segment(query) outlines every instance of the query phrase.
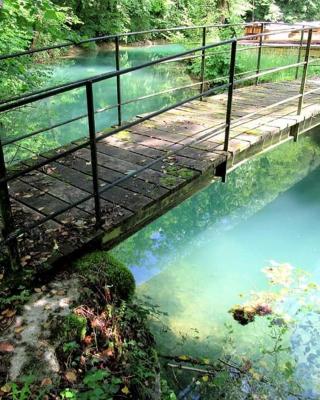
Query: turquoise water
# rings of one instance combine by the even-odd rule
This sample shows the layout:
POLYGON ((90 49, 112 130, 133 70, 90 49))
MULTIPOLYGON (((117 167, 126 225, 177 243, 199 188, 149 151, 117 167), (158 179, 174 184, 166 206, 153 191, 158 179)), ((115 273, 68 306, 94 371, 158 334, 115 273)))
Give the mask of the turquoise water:
MULTIPOLYGON (((151 302, 160 306, 160 310, 169 314, 161 318, 168 334, 163 333, 162 326, 156 323, 153 327, 160 351, 171 354, 191 354, 195 356, 215 356, 222 353, 228 330, 232 329, 236 337, 238 352, 253 357, 268 332, 267 321, 263 318, 256 318, 254 323, 243 326, 234 321, 229 311, 234 305, 243 303, 251 293, 271 290, 266 275, 261 271, 272 262, 289 263, 295 268, 302 268, 311 273, 313 281, 320 283, 320 229, 319 225, 320 205, 320 150, 316 135, 302 139, 298 144, 287 143, 272 151, 258 156, 230 173, 227 184, 215 183, 160 218, 118 246, 113 252, 131 268, 139 285, 137 294, 149 296, 151 302)), ((299 354, 295 356, 299 362, 302 352, 299 348, 299 354)), ((320 374, 317 366, 314 373, 320 374)))
MULTIPOLYGON (((87 113, 85 89, 81 88, 48 99, 39 101, 29 106, 23 107, 18 111, 7 113, 3 132, 6 137, 18 136, 36 130, 40 130, 87 113)), ((194 83, 181 63, 173 62, 146 68, 124 75, 121 79, 122 102, 126 102, 140 97, 155 94, 169 89, 187 85, 194 83)), ((92 52, 84 51, 60 60, 56 65, 51 67, 47 81, 46 86, 52 86, 106 73, 115 70, 115 59, 113 50, 100 49, 100 51, 92 52)), ((15 160, 30 157, 30 149, 37 153, 69 143, 80 138, 88 136, 88 130, 87 117, 77 121, 39 134, 31 139, 21 141, 19 150, 14 146, 7 147, 7 157, 9 162, 14 155, 15 160)), ((122 121, 131 120, 140 114, 157 110, 174 103, 195 92, 191 89, 182 89, 169 93, 165 93, 122 106, 122 121)), ((171 54, 175 54, 184 50, 182 45, 176 44, 172 45, 157 45, 146 47, 129 47, 121 49, 121 69, 145 63, 171 54)), ((117 105, 116 78, 107 80, 94 84, 94 102, 96 111, 117 105)), ((113 108, 96 114, 96 130, 100 131, 118 123, 117 108, 113 108)))

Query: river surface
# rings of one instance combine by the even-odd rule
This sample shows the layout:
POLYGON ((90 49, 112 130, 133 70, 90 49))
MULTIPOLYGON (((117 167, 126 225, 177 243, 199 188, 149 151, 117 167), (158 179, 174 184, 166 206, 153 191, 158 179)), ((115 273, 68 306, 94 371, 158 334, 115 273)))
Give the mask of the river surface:
MULTIPOLYGON (((32 105, 7 114, 8 123, 4 131, 7 137, 19 136, 34 131, 43 129, 83 115, 81 119, 38 134, 31 139, 23 140, 17 152, 16 146, 8 146, 6 150, 7 160, 14 156, 14 161, 30 157, 30 149, 36 154, 71 142, 84 137, 88 137, 88 130, 86 100, 86 94, 84 88, 80 88, 43 100, 36 102, 32 105)), ((198 87, 169 91, 172 89, 186 86, 194 83, 184 65, 179 62, 172 62, 153 66, 129 73, 121 77, 121 94, 123 103, 130 102, 122 107, 122 121, 131 120, 140 114, 155 111, 172 104, 195 93, 198 87), (139 101, 129 102, 140 97, 147 97, 139 101)), ((45 87, 49 87, 103 74, 114 71, 116 67, 114 51, 106 48, 98 51, 83 51, 62 59, 55 65, 48 68, 48 77, 45 87)), ((93 84, 95 111, 100 111, 95 114, 96 132, 101 131, 118 123, 116 77, 93 84)), ((147 47, 121 47, 120 56, 120 63, 121 69, 146 63, 172 54, 176 54, 184 50, 184 46, 177 44, 155 45, 147 47)))
MULTIPOLYGON (((254 323, 242 326, 233 319, 229 311, 234 305, 243 303, 251 293, 272 290, 263 269, 275 262, 291 264, 297 272, 300 267, 311 273, 310 279, 320 284, 320 228, 319 224, 320 208, 320 152, 317 136, 302 138, 298 144, 287 143, 272 151, 256 157, 230 173, 227 184, 214 183, 157 220, 118 246, 113 252, 132 269, 138 284, 138 293, 141 297, 146 296, 164 312, 168 315, 161 318, 168 328, 166 335, 159 324, 153 324, 160 351, 172 354, 188 354, 205 357, 221 354, 231 330, 236 337, 238 352, 248 356, 256 355, 268 335, 268 324, 265 318, 257 317, 254 323)), ((301 361, 305 350, 296 344, 292 344, 292 352, 298 366, 300 379, 306 373, 314 388, 316 379, 318 385, 319 367, 301 361)), ((320 325, 318 315, 313 328, 320 325)), ((319 343, 320 335, 319 331, 314 339, 319 343)))

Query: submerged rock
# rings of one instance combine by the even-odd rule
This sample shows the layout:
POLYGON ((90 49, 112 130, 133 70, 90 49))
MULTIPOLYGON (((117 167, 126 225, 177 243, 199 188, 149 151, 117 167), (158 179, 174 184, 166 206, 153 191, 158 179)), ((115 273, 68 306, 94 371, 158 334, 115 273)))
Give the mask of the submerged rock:
POLYGON ((229 311, 232 315, 234 319, 242 325, 246 325, 254 321, 256 316, 264 316, 268 315, 272 313, 272 309, 270 305, 266 304, 262 303, 264 304, 244 305, 237 305, 235 306, 229 311))

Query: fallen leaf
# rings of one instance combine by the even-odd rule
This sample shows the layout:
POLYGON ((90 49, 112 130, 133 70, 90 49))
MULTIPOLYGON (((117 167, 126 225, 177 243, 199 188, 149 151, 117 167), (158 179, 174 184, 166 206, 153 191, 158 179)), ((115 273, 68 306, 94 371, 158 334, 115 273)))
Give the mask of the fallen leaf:
POLYGON ((71 383, 75 383, 77 380, 77 376, 74 371, 70 370, 66 372, 65 376, 67 380, 71 383))
POLYGON ((48 378, 44 378, 41 383, 41 387, 44 386, 52 385, 52 381, 51 379, 47 377, 48 378))
POLYGON ((105 350, 101 353, 103 357, 113 357, 114 355, 114 351, 111 349, 113 348, 109 348, 105 350))
POLYGON ((129 388, 126 386, 122 388, 121 391, 123 393, 126 395, 128 395, 130 392, 129 388))
POLYGON ((179 359, 183 361, 185 361, 189 360, 189 357, 185 355, 181 355, 180 357, 179 355, 179 359))
POLYGON ((10 384, 6 384, 0 388, 1 391, 5 393, 9 393, 11 390, 11 386, 10 384))
POLYGON ((25 328, 24 326, 20 326, 20 327, 15 328, 15 330, 14 330, 16 334, 20 334, 25 328))
POLYGON ((208 375, 204 375, 202 378, 203 383, 204 382, 208 382, 209 378, 208 375))
POLYGON ((83 341, 86 345, 90 345, 92 342, 92 337, 89 335, 88 335, 84 337, 83 341))
POLYGON ((22 266, 26 266, 31 259, 31 257, 32 256, 28 255, 21 258, 21 264, 22 266))
POLYGON ((11 310, 9 309, 5 311, 7 312, 1 315, 3 315, 7 318, 11 318, 12 317, 16 314, 16 310, 11 310))
POLYGON ((12 352, 14 351, 14 347, 11 343, 7 342, 0 342, 0 352, 12 352))

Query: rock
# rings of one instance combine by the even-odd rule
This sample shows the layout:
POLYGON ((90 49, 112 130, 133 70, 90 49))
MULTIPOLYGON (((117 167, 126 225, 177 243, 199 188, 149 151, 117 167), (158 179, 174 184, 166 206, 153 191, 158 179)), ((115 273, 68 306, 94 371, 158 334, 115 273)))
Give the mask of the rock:
POLYGON ((50 333, 50 321, 56 318, 63 317, 70 313, 72 304, 78 300, 81 290, 80 280, 76 277, 67 278, 61 277, 49 284, 49 291, 36 293, 32 296, 30 300, 24 307, 21 315, 15 319, 15 322, 8 332, 5 333, 5 337, 0 338, 0 350, 6 351, 7 356, 6 361, 7 372, 11 380, 16 380, 25 370, 34 369, 36 368, 39 379, 50 378, 56 375, 60 371, 59 363, 56 356, 54 344, 49 341, 50 333), (20 329, 22 325, 25 329, 20 329))

